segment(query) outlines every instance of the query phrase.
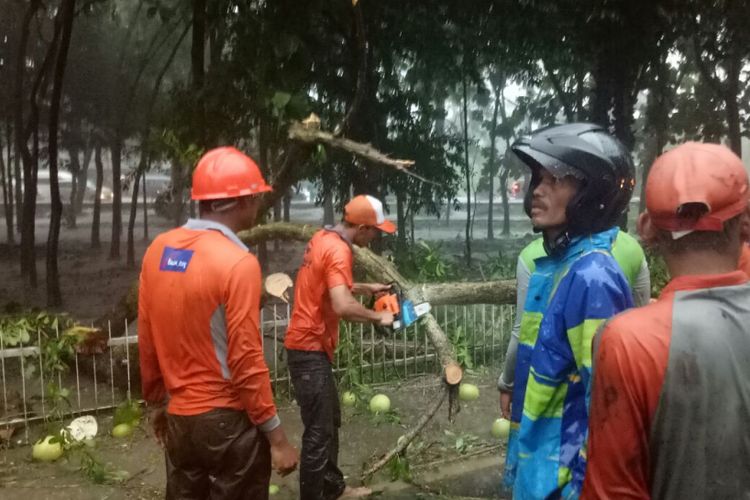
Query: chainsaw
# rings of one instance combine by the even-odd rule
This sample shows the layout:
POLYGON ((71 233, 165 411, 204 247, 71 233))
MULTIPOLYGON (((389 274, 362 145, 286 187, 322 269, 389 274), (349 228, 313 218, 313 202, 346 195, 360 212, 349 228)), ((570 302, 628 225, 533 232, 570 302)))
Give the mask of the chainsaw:
POLYGON ((431 308, 430 304, 426 302, 415 305, 411 300, 405 298, 403 292, 395 282, 390 284, 390 290, 376 294, 373 306, 373 309, 378 312, 385 311, 391 312, 394 316, 394 321, 392 325, 392 330, 397 331, 409 327, 420 318, 430 312, 431 308))

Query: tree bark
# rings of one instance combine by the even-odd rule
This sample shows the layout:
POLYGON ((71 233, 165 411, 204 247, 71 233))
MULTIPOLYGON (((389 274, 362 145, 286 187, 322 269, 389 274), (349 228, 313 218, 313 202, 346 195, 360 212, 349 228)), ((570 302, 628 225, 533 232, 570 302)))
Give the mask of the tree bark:
POLYGON ((103 184, 103 165, 101 153, 102 151, 102 146, 100 141, 97 137, 95 147, 95 156, 96 182, 93 212, 93 218, 91 232, 91 249, 99 249, 101 245, 100 236, 101 199, 101 195, 103 184))
POLYGON ((60 107, 64 77, 67 64, 67 58, 74 18, 75 6, 75 0, 63 0, 58 13, 59 18, 55 21, 61 23, 62 29, 55 67, 50 105, 48 145, 49 149, 50 188, 51 200, 51 219, 47 245, 46 265, 47 297, 48 306, 55 307, 62 305, 62 298, 57 261, 62 211, 62 204, 59 190, 58 173, 58 134, 60 107))
POLYGON ((493 304, 497 305, 514 304, 516 299, 516 280, 499 280, 501 281, 434 283, 416 285, 424 301, 428 302, 433 306, 444 305, 493 304))
POLYGON ((5 202, 5 212, 7 228, 7 238, 9 244, 15 244, 15 207, 16 199, 14 188, 13 159, 12 155, 13 145, 11 122, 13 116, 9 115, 6 125, 6 140, 7 154, 6 158, 7 172, 5 175, 7 188, 7 193, 4 198, 5 202))

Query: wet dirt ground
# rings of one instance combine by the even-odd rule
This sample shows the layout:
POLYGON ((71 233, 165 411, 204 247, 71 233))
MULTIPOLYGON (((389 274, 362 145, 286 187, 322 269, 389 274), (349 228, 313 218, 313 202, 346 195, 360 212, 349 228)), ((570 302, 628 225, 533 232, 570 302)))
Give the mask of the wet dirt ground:
MULTIPOLYGON (((373 498, 391 499, 484 498, 503 498, 499 483, 505 445, 490 435, 489 430, 498 413, 497 394, 494 385, 494 373, 486 371, 481 374, 468 374, 466 379, 480 386, 480 396, 478 400, 463 404, 453 424, 447 421, 447 403, 441 408, 422 434, 409 446, 407 456, 411 469, 411 481, 393 481, 387 470, 377 474, 368 483, 374 490, 373 498)), ((54 463, 40 463, 31 461, 30 445, 0 451, 0 498, 5 499, 150 499, 163 498, 165 482, 163 453, 149 435, 143 422, 130 437, 117 439, 109 435, 112 425, 111 413, 103 412, 98 417, 100 429, 93 452, 96 458, 113 469, 127 471, 128 477, 125 481, 113 484, 94 484, 79 468, 80 458, 73 451, 54 463)), ((387 419, 372 417, 362 401, 356 408, 345 408, 340 437, 341 444, 340 465, 351 484, 358 484, 363 465, 384 454, 410 426, 416 422, 440 391, 436 377, 426 376, 400 385, 383 386, 376 389, 390 397, 395 416, 387 419)), ((280 415, 290 438, 295 445, 300 443, 302 428, 297 409, 293 402, 280 402, 280 415)), ((273 474, 271 482, 280 487, 280 492, 272 498, 293 499, 298 497, 298 474, 294 473, 284 479, 273 474)), ((42 428, 32 429, 31 437, 41 435, 42 428)))

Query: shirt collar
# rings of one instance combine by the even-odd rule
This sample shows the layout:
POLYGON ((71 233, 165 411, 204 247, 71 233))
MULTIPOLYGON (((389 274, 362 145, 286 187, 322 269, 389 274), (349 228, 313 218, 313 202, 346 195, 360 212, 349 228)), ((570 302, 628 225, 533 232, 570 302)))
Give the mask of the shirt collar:
POLYGON ((335 226, 329 225, 324 225, 323 230, 337 234, 341 239, 347 243, 350 248, 352 247, 353 243, 347 237, 344 233, 338 230, 335 226))
POLYGON ((738 270, 729 273, 708 275, 689 275, 681 276, 672 280, 665 286, 660 295, 660 299, 666 296, 671 295, 679 291, 684 291, 711 288, 733 286, 744 284, 750 279, 743 271, 738 270))
POLYGON ((249 251, 249 249, 230 228, 218 222, 202 219, 196 219, 190 218, 183 227, 192 230, 213 230, 221 233, 245 251, 249 251))

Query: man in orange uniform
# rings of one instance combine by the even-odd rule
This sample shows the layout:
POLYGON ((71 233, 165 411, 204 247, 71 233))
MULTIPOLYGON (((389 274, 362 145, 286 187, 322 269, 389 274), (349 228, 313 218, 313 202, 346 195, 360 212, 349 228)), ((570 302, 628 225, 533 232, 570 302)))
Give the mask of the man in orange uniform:
POLYGON ((339 320, 375 323, 384 326, 392 325, 393 315, 389 311, 378 312, 365 308, 354 298, 352 294, 371 295, 389 289, 387 285, 353 283, 353 256, 352 245, 367 246, 380 232, 395 233, 395 226, 384 217, 382 203, 374 197, 359 194, 345 206, 343 221, 333 227, 327 227, 317 232, 308 243, 296 281, 294 305, 290 325, 285 338, 290 373, 305 429, 303 437, 300 471, 300 495, 303 500, 322 500, 335 499, 341 496, 363 496, 370 493, 369 488, 346 488, 343 476, 337 465, 338 445, 338 431, 341 421, 338 394, 331 366, 339 336, 339 320))
POLYGON ((259 304, 261 292, 261 273, 258 262, 236 235, 238 231, 252 227, 259 207, 259 194, 271 190, 250 158, 234 148, 222 147, 208 152, 200 160, 193 175, 192 199, 199 201, 201 219, 191 219, 183 226, 159 235, 149 247, 144 257, 140 279, 138 333, 143 397, 152 410, 152 422, 157 439, 166 449, 167 471, 167 498, 267 499, 272 465, 282 475, 296 469, 299 455, 287 440, 274 405, 268 369, 264 359, 259 328, 259 304))
POLYGON ((748 238, 748 179, 741 160, 727 148, 712 144, 686 143, 657 158, 649 174, 646 186, 646 212, 639 217, 639 230, 644 242, 662 253, 672 277, 657 302, 619 315, 610 321, 595 342, 595 363, 589 427, 588 465, 583 491, 583 498, 658 499, 750 498, 750 346, 750 285, 747 274, 736 268, 742 245, 748 238))

